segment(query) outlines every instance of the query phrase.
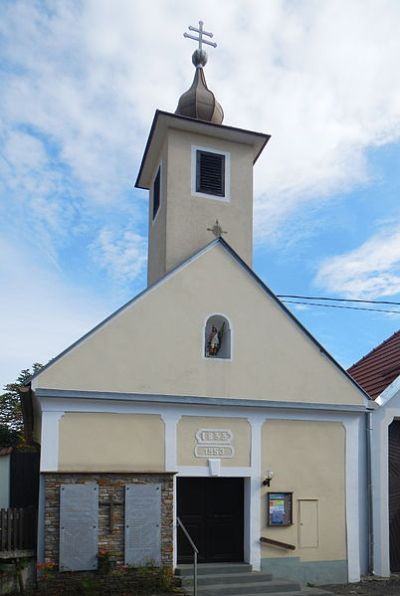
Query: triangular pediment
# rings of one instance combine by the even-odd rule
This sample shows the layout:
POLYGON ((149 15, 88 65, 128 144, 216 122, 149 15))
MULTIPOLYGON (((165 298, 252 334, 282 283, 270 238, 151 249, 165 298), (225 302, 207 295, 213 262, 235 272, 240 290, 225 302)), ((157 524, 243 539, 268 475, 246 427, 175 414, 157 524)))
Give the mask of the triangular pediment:
POLYGON ((293 402, 363 405, 365 401, 363 393, 347 375, 240 259, 224 241, 220 240, 212 243, 125 306, 62 354, 37 375, 32 386, 52 389, 228 398, 293 402), (205 328, 208 318, 216 314, 226 317, 231 327, 230 334, 231 358, 211 358, 205 356, 205 328))

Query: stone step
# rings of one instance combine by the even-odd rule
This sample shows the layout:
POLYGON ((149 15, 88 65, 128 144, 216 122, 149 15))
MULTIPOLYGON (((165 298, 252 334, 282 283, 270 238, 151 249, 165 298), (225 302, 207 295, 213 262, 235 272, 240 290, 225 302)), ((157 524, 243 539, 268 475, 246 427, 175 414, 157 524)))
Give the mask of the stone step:
POLYGON ((238 583, 226 584, 212 584, 203 586, 199 586, 198 591, 199 596, 237 596, 242 595, 249 596, 250 594, 257 595, 266 595, 287 593, 300 592, 301 594, 301 589, 299 583, 288 580, 276 579, 270 580, 272 581, 238 583))
MULTIPOLYGON (((215 584, 248 583, 266 582, 272 580, 272 575, 268 573, 258 572, 245 572, 247 573, 209 574, 202 574, 198 576, 198 586, 205 585, 215 584)), ((182 576, 182 581, 184 586, 189 586, 193 585, 193 575, 189 576, 182 576)))
MULTIPOLYGON (((304 588, 300 591, 280 592, 272 592, 267 593, 267 596, 336 596, 332 593, 327 591, 316 588, 304 588)), ((257 594, 253 593, 251 594, 247 594, 247 596, 263 596, 257 592, 257 594)))
MULTIPOLYGON (((281 592, 283 591, 275 592, 263 592, 268 596, 336 596, 332 592, 328 592, 328 591, 317 588, 303 588, 302 590, 298 590, 287 592, 281 592)), ((253 593, 246 594, 246 596, 262 596, 263 593, 253 593)), ((199 596, 204 596, 204 592, 199 590, 199 596)), ((192 589, 188 590, 188 594, 192 594, 192 589)))
MULTIPOLYGON (((250 572, 252 571, 252 565, 245 563, 213 563, 207 564, 203 563, 198 565, 198 575, 227 574, 236 574, 250 572)), ((179 576, 193 576, 193 564, 181 564, 175 568, 175 574, 179 576)))
MULTIPOLYGON (((263 572, 253 572, 251 565, 244 563, 223 563, 219 564, 199 564, 198 569, 198 596, 318 596, 335 596, 331 593, 318 587, 306 587, 302 589, 300 583, 294 580, 289 580, 281 578, 273 578, 271 574, 263 572)), ((178 566, 174 573, 182 579, 182 586, 186 594, 193 594, 193 565, 187 564, 178 566)))

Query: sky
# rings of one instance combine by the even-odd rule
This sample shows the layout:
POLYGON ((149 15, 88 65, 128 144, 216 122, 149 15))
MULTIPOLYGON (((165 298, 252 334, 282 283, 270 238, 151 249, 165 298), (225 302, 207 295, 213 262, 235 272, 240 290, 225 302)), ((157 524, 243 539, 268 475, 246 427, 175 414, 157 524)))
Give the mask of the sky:
MULTIPOLYGON (((185 30, 202 19, 219 47, 208 50, 209 58, 205 71, 207 82, 224 108, 226 124, 271 134, 271 139, 255 167, 254 270, 275 293, 344 298, 400 301, 400 2, 395 0, 181 0, 0 0, 0 387, 14 380, 21 369, 48 361, 146 286, 148 193, 133 187, 155 109, 174 112, 179 96, 190 86, 194 72, 190 59, 196 43, 182 37, 185 30)), ((400 314, 327 308, 290 304, 292 312, 343 366, 347 367, 400 327, 400 314)))

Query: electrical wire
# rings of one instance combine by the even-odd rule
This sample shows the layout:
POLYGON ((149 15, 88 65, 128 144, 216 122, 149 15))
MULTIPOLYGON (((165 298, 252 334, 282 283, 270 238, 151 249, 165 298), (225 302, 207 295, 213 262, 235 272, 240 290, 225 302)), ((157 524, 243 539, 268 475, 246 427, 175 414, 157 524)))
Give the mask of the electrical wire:
POLYGON ((362 303, 373 304, 377 304, 396 305, 400 306, 400 302, 393 301, 379 300, 355 299, 338 298, 314 296, 290 295, 277 294, 277 298, 285 298, 307 300, 313 300, 330 301, 343 302, 362 303))
POLYGON ((324 304, 309 302, 305 302, 293 300, 289 300, 283 299, 282 302, 286 304, 296 304, 306 306, 311 306, 329 308, 346 309, 363 311, 378 312, 393 314, 400 314, 400 310, 377 309, 373 308, 352 306, 339 305, 329 304, 324 304))

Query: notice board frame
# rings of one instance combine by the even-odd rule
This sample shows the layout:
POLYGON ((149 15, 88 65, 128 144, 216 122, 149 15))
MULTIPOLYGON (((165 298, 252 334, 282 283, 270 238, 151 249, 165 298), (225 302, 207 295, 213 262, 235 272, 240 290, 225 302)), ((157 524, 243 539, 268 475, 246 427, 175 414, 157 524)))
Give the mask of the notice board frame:
POLYGON ((267 492, 267 527, 285 527, 293 525, 293 492, 267 492))

